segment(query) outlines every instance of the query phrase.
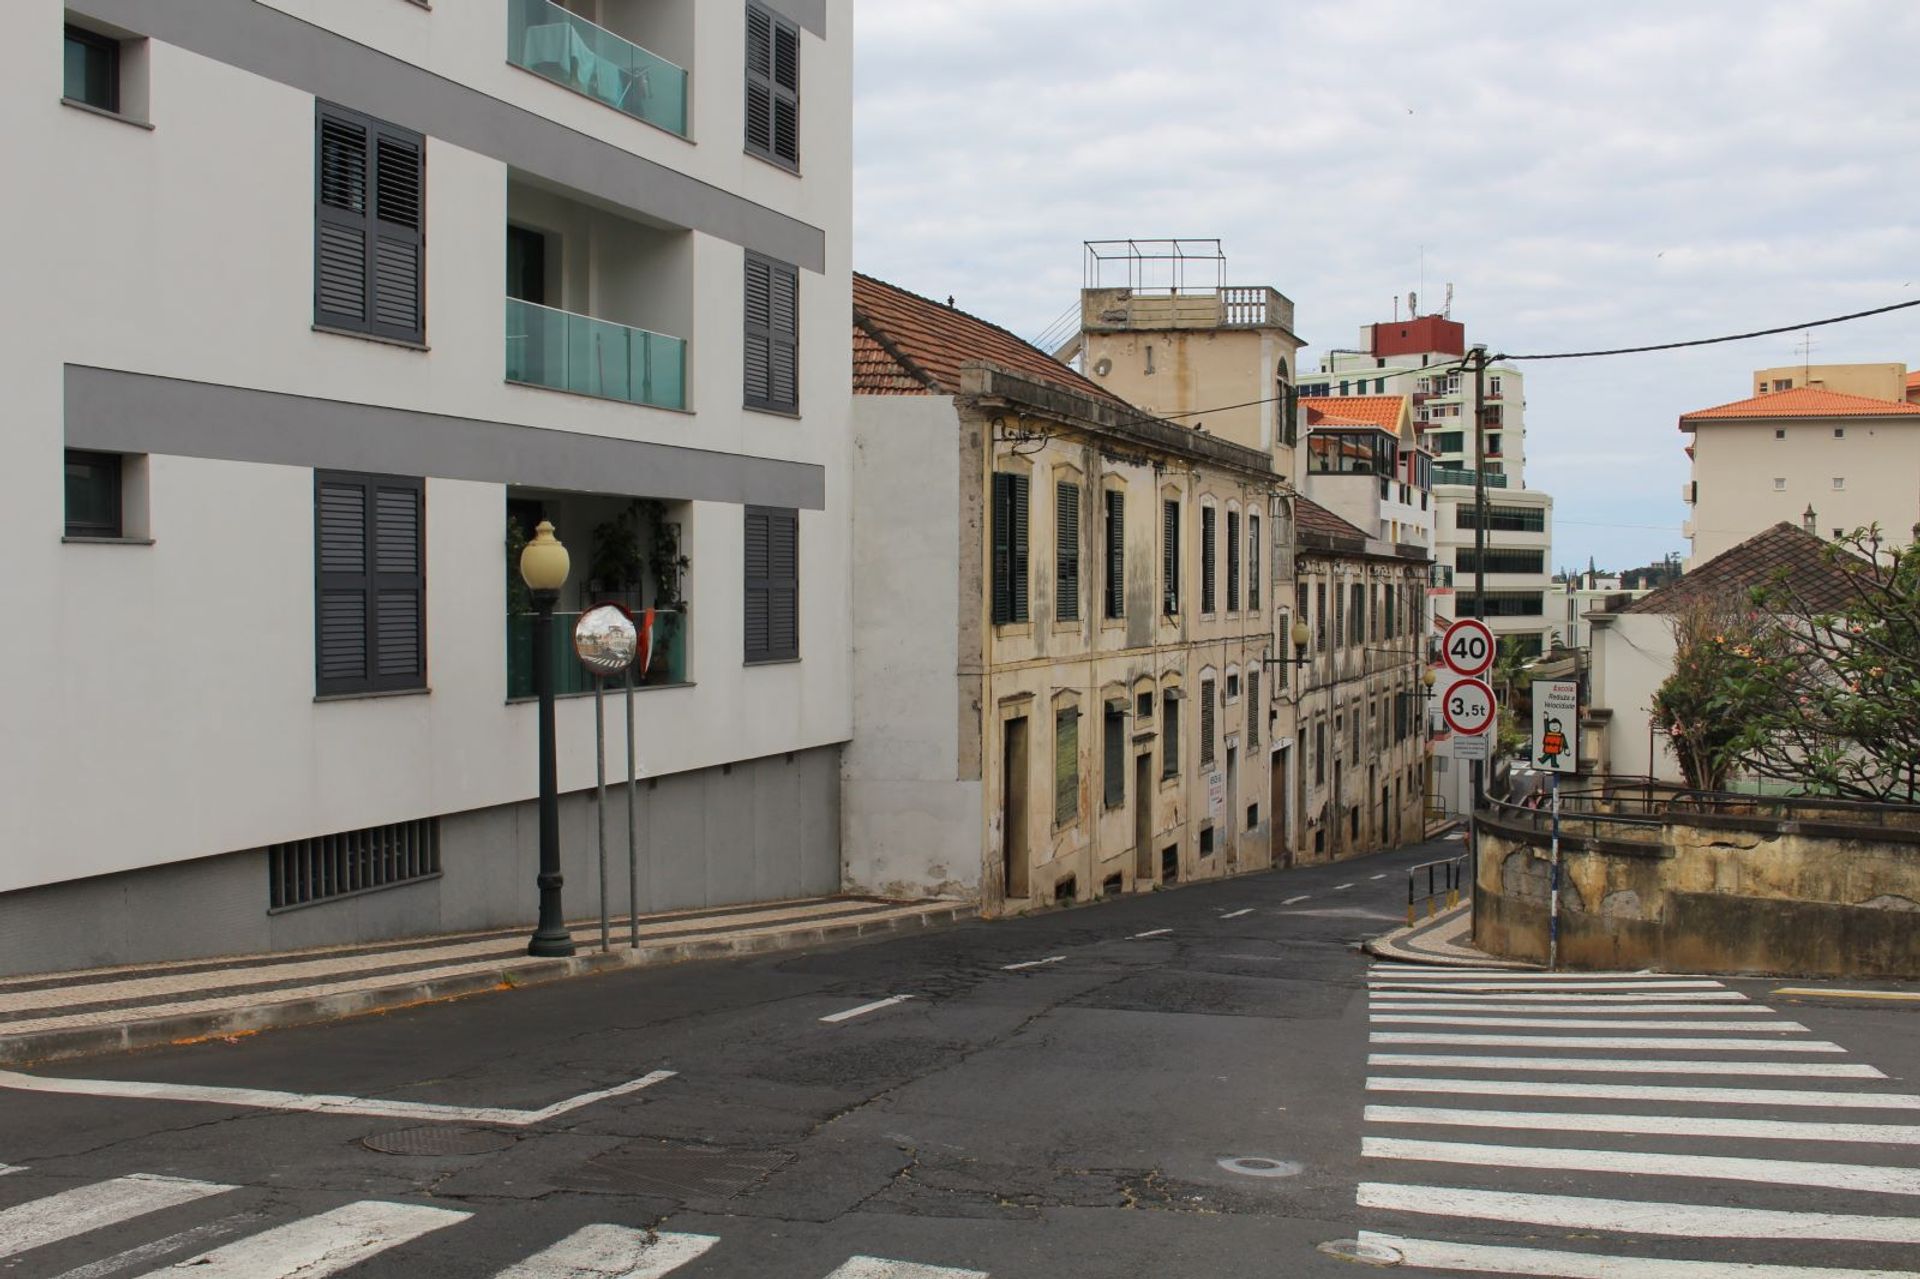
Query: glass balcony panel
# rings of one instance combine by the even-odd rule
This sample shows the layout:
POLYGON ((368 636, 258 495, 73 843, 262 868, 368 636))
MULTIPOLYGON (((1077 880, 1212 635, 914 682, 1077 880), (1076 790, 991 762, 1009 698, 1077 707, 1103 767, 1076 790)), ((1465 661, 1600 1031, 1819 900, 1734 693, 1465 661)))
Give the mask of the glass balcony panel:
MULTIPOLYGON (((646 672, 634 672, 637 687, 657 687, 687 683, 686 618, 682 612, 656 612, 652 657, 646 672)), ((595 691, 595 677, 580 664, 572 646, 572 636, 579 612, 555 612, 553 622, 553 640, 545 659, 554 665, 556 696, 576 695, 595 691)), ((534 697, 533 614, 515 614, 507 616, 507 696, 511 701, 534 697)), ((623 679, 609 679, 605 687, 611 692, 625 687, 623 679)))
POLYGON ((685 138, 687 109, 687 72, 682 68, 548 0, 509 0, 508 61, 625 113, 685 138))
POLYGON ((506 300, 506 378, 510 381, 672 409, 685 409, 684 374, 687 343, 682 339, 510 298, 506 300))

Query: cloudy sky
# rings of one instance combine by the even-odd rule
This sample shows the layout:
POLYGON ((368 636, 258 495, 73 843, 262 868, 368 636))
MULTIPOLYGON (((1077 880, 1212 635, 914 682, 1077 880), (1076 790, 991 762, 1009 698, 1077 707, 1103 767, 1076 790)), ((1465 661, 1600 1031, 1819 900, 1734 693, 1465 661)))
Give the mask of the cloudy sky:
MULTIPOLYGON (((1497 352, 1558 352, 1718 335, 1835 315, 1920 296, 1920 4, 1912 0, 1448 0, 1188 0, 857 0, 856 266, 1036 337, 1077 302, 1084 239, 1191 236, 1223 239, 1232 283, 1271 284, 1295 300, 1305 369, 1421 284, 1424 312, 1454 283, 1454 317, 1497 352)), ((1556 562, 1623 567, 1684 549, 1680 412, 1742 398, 1752 369, 1799 360, 1797 335, 1669 354, 1527 365, 1528 482, 1556 495, 1556 562)), ((1815 331, 1814 361, 1903 361, 1920 368, 1920 309, 1815 331)))

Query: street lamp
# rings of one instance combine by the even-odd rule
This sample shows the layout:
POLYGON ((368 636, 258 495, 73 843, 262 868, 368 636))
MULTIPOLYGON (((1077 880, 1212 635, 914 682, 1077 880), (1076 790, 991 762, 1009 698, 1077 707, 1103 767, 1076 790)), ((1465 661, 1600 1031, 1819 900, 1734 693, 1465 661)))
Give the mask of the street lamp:
POLYGON ((543 519, 521 554, 519 572, 530 590, 535 611, 532 635, 534 686, 538 704, 539 842, 539 922, 527 948, 529 956, 562 957, 574 955, 575 947, 564 921, 562 894, 563 877, 560 869, 552 625, 554 608, 570 571, 570 557, 564 545, 555 537, 552 523, 543 519))
POLYGON ((1303 665, 1311 661, 1311 653, 1306 650, 1312 634, 1310 629, 1304 621, 1296 620, 1291 627, 1290 637, 1294 651, 1305 655, 1290 658, 1262 656, 1262 665, 1303 665))

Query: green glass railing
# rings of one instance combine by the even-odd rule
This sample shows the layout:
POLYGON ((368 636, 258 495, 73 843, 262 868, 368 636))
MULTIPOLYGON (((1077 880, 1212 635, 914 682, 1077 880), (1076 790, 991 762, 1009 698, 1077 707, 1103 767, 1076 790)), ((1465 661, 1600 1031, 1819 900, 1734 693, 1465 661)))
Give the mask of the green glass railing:
POLYGON ((506 378, 510 381, 672 409, 685 408, 686 341, 681 339, 511 298, 506 301, 506 378))
POLYGON ((508 0, 508 59, 511 63, 677 135, 687 137, 687 72, 682 68, 548 0, 508 0))
MULTIPOLYGON (((1472 486, 1475 482, 1475 474, 1472 468, 1459 468, 1436 466, 1433 470, 1433 483, 1437 485, 1463 485, 1472 486)), ((1505 474, 1490 472, 1485 475, 1487 488, 1507 488, 1508 478, 1505 474)))
MULTIPOLYGON (((635 684, 640 687, 655 687, 687 683, 686 614, 656 612, 652 656, 646 672, 635 671, 635 684)), ((593 692, 596 678, 579 663, 572 644, 572 633, 580 613, 555 612, 552 643, 546 658, 554 666, 556 695, 563 696, 593 692)), ((510 701, 534 697, 534 667, 533 614, 515 614, 507 616, 507 694, 510 701)), ((624 688, 624 678, 607 680, 608 691, 624 688)))

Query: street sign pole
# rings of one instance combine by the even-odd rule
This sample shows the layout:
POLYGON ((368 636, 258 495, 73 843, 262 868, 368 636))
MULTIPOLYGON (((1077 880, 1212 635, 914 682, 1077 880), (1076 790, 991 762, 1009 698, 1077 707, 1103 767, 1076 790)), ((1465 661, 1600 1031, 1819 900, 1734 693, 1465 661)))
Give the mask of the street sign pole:
POLYGON ((604 676, 595 674, 595 711, 597 852, 598 856, 601 951, 610 951, 610 934, 606 806, 605 690, 604 676))
POLYGON ((1552 777, 1551 818, 1552 825, 1551 848, 1551 883, 1548 958, 1547 968, 1551 971, 1557 969, 1560 910, 1561 857, 1560 848, 1560 775, 1556 770, 1552 777))
POLYGON ((625 674, 627 820, 629 888, 630 949, 637 950, 639 937, 638 915, 637 798, 637 776, 634 701, 635 686, 633 668, 630 664, 625 674))

